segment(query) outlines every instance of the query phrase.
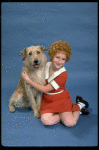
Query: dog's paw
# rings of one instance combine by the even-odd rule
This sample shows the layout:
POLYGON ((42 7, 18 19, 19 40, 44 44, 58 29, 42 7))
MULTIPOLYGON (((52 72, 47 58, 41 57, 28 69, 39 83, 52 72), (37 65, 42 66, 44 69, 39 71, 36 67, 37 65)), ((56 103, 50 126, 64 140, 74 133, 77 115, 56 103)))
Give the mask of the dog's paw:
POLYGON ((39 118, 40 118, 40 113, 39 112, 35 112, 34 115, 34 117, 39 118))
POLYGON ((15 107, 11 106, 9 108, 10 113, 11 112, 15 112, 15 107))
POLYGON ((39 112, 38 113, 37 119, 38 118, 42 117, 41 116, 39 112))

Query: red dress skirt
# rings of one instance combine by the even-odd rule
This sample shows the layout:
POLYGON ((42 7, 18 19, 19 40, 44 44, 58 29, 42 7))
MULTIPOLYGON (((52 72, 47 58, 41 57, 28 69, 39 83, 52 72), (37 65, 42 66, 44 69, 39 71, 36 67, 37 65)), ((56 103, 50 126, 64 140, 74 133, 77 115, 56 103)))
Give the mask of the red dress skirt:
MULTIPOLYGON (((75 111, 79 111, 80 109, 79 105, 75 104, 74 105, 70 97, 70 93, 65 89, 65 85, 67 78, 68 74, 67 76, 67 72, 64 72, 62 73, 54 79, 55 81, 59 86, 60 87, 56 90, 53 90, 49 93, 56 93, 61 91, 64 90, 63 92, 57 94, 49 95, 45 93, 43 93, 42 98, 41 104, 41 108, 40 111, 41 115, 45 113, 57 113, 68 112, 75 111)), ((46 79, 46 84, 48 84, 47 80, 46 79)))

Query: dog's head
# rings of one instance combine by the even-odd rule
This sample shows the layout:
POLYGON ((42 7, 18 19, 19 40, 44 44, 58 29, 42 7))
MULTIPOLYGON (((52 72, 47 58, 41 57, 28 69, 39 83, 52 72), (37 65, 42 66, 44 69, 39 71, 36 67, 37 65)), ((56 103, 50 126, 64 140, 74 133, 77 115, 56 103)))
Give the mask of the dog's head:
POLYGON ((25 57, 26 57, 24 62, 27 67, 31 69, 37 68, 36 69, 40 67, 44 66, 45 63, 47 59, 45 53, 44 55, 44 51, 47 49, 45 47, 41 45, 42 46, 32 46, 24 48, 19 54, 20 55, 25 55, 25 57))

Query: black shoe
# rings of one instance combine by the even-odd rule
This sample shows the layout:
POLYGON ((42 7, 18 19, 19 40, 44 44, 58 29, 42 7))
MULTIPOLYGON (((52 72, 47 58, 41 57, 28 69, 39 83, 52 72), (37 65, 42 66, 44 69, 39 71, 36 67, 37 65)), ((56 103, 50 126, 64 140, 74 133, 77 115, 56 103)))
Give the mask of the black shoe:
POLYGON ((88 115, 89 113, 89 111, 85 109, 81 109, 80 111, 82 115, 88 115))
POLYGON ((83 100, 81 96, 77 96, 76 99, 76 103, 80 103, 78 102, 84 103, 86 108, 90 107, 89 106, 89 103, 87 101, 83 100))

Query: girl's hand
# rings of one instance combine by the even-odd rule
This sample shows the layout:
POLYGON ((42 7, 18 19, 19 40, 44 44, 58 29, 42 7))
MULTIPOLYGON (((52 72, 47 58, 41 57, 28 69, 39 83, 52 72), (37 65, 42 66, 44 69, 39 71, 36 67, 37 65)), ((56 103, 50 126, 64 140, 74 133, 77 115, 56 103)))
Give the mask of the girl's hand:
POLYGON ((22 75, 23 79, 27 81, 27 83, 30 79, 27 73, 25 72, 27 71, 22 71, 22 75))

